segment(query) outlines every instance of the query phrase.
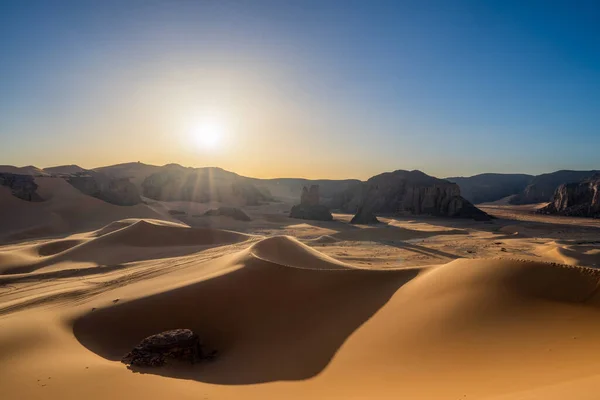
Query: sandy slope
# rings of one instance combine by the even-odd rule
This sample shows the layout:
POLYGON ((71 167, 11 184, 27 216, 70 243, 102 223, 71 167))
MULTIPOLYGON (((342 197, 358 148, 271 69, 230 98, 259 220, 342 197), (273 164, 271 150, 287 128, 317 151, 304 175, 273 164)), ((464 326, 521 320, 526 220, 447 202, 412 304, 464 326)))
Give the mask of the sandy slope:
POLYGON ((13 197, 7 187, 0 187, 0 239, 0 243, 8 241, 16 241, 36 237, 54 235, 68 232, 89 230, 100 227, 114 221, 126 218, 168 218, 152 210, 144 204, 132 206, 119 206, 108 203, 90 196, 85 195, 60 178, 38 177, 34 180, 38 185, 38 192, 45 201, 39 202, 29 202, 13 197))
MULTIPOLYGON (((592 268, 512 259, 459 259, 427 267, 385 269, 343 262, 321 252, 323 235, 302 242, 290 236, 261 237, 208 228, 191 228, 175 223, 151 220, 130 219, 115 222, 101 229, 64 238, 17 244, 0 248, 0 346, 0 390, 6 399, 129 399, 133 398, 224 399, 308 398, 323 399, 538 399, 591 398, 587 392, 600 386, 598 352, 600 348, 600 298, 597 293, 600 273, 592 268), (179 326, 197 330, 206 346, 220 350, 215 362, 131 371, 117 360, 146 335, 179 326), (15 258, 22 264, 15 270, 15 258)), ((389 229, 408 241, 412 226, 414 239, 423 240, 464 237, 453 229, 396 221, 389 229)), ((356 256, 362 254, 357 241, 346 250, 356 256)), ((372 232, 387 241, 392 234, 372 232)), ((351 240, 363 240, 362 234, 352 233, 351 240)), ((338 246, 342 237, 325 246, 338 246)))

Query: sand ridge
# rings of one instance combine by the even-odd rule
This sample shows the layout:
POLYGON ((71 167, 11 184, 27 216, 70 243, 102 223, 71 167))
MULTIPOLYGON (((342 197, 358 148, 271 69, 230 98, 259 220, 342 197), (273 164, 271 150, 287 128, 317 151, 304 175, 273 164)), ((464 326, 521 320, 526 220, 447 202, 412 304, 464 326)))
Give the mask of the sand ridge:
POLYGON ((113 265, 152 258, 172 257, 190 252, 188 246, 199 250, 209 246, 228 244, 248 240, 251 236, 235 232, 206 228, 191 228, 184 225, 165 221, 138 219, 128 219, 114 222, 98 230, 85 235, 75 235, 67 239, 53 240, 12 251, 0 252, 0 273, 7 274, 27 273, 64 262, 87 262, 96 265, 113 265))

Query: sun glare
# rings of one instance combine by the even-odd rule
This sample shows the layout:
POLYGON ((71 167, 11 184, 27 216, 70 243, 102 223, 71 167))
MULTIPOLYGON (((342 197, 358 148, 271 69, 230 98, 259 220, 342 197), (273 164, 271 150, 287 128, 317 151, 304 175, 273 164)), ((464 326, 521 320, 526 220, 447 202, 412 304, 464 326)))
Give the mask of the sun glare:
POLYGON ((225 129, 223 124, 215 121, 206 121, 199 124, 193 129, 192 138, 197 147, 202 150, 214 150, 220 147, 222 144, 225 133, 225 129))

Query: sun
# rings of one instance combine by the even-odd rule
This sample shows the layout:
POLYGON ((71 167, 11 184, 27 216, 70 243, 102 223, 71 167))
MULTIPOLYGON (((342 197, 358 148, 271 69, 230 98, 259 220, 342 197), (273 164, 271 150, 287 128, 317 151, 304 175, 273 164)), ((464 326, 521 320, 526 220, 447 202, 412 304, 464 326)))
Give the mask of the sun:
POLYGON ((205 121, 198 124, 192 131, 192 138, 196 146, 201 150, 214 150, 218 148, 222 145, 226 130, 223 124, 217 121, 205 121))

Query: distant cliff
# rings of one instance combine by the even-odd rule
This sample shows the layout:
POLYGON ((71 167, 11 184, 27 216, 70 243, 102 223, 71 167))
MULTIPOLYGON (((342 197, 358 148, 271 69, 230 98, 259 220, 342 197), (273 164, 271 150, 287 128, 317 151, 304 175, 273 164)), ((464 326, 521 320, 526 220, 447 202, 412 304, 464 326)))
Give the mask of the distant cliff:
POLYGON ((556 214, 570 216, 589 217, 600 218, 600 174, 597 174, 592 177, 576 183, 571 183, 560 185, 555 191, 552 202, 547 206, 539 210, 539 212, 552 214, 556 214))
POLYGON ((124 206, 129 206, 138 204, 142 202, 139 191, 135 185, 126 178, 113 178, 101 173, 89 171, 72 174, 68 176, 64 176, 66 181, 83 193, 97 198, 112 204, 124 206))
POLYGON ((486 173, 468 177, 455 177, 445 178, 449 181, 458 184, 460 188, 461 195, 466 199, 474 204, 496 201, 511 195, 517 194, 523 191, 535 177, 531 175, 521 174, 508 174, 486 173))
POLYGON ((539 175, 533 178, 529 185, 526 186, 524 190, 512 198, 510 202, 513 204, 531 204, 551 201, 557 188, 563 184, 579 182, 590 178, 600 171, 593 170, 587 171, 582 171, 562 170, 551 173, 539 175))

